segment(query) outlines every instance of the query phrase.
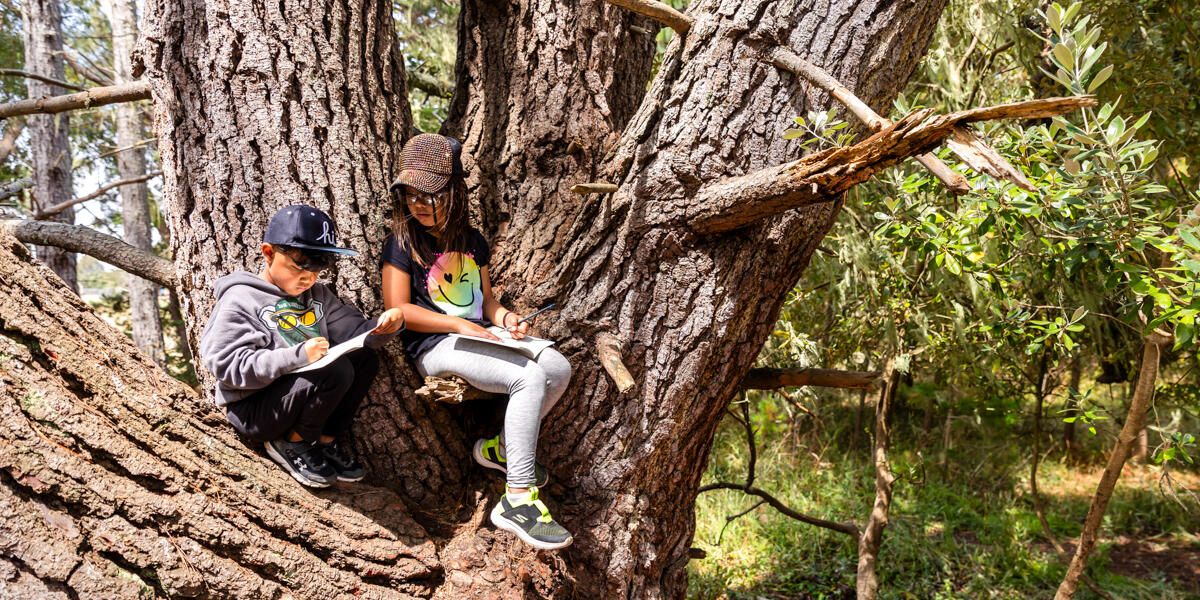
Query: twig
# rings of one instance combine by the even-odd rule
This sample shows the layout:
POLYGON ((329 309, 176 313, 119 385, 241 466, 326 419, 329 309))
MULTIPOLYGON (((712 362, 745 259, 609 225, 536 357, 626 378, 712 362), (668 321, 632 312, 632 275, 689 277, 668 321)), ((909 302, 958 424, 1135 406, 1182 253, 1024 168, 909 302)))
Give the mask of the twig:
POLYGON ((72 89, 85 92, 86 88, 61 80, 31 72, 17 69, 0 68, 0 75, 4 75, 32 79, 67 89, 72 89))
POLYGON ((160 169, 147 174, 137 177, 116 181, 103 186, 92 193, 36 212, 33 218, 40 220, 57 214, 73 206, 99 197, 111 190, 120 186, 138 184, 158 176, 163 173, 160 169))
POLYGON ((723 535, 728 526, 735 520, 751 512, 768 501, 761 499, 758 502, 745 510, 735 515, 727 516, 725 523, 720 530, 716 544, 718 546, 722 545, 723 535))

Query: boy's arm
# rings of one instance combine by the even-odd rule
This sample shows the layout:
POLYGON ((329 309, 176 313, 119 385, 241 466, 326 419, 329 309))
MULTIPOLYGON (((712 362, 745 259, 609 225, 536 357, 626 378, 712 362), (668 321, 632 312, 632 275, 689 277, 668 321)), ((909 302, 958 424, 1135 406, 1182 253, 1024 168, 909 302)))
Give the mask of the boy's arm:
POLYGON ((264 388, 289 371, 309 363, 303 344, 274 349, 265 348, 270 342, 269 335, 256 328, 247 315, 238 311, 222 310, 213 314, 212 319, 220 319, 202 338, 200 348, 202 362, 217 379, 228 388, 240 390, 264 388))
MULTIPOLYGON (((344 303, 334 294, 322 285, 319 292, 314 287, 314 293, 319 294, 325 306, 326 326, 331 344, 341 343, 374 329, 378 326, 378 317, 367 319, 356 309, 344 303)), ((366 338, 365 345, 370 348, 378 348, 388 343, 398 335, 398 331, 389 334, 371 335, 366 338)))

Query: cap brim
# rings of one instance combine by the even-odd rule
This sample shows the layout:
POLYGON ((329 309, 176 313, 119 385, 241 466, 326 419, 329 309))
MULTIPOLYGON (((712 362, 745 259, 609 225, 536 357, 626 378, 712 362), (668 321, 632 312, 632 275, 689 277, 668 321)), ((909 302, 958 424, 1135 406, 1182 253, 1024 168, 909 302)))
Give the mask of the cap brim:
POLYGON ((335 247, 321 246, 302 244, 291 243, 285 245, 295 248, 319 251, 333 253, 350 257, 358 255, 358 251, 352 249, 335 247))
POLYGON ((397 186, 406 185, 422 192, 430 194, 435 193, 443 189, 449 181, 450 176, 426 171, 411 169, 402 170, 390 189, 395 190, 397 186))

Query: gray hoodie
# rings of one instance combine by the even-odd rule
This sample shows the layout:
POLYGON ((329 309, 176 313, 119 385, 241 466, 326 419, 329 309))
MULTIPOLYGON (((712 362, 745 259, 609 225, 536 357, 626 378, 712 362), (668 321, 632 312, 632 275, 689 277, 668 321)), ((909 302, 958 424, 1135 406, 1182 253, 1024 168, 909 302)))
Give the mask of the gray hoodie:
MULTIPOLYGON (((319 283, 298 296, 288 296, 279 288, 253 273, 239 270, 221 278, 213 285, 217 301, 203 333, 199 348, 202 362, 217 379, 215 403, 222 406, 238 401, 267 386, 284 374, 309 362, 302 344, 309 338, 325 336, 333 346, 377 327, 377 319, 366 319, 359 311, 344 303, 324 285, 319 283)), ((371 348, 380 347, 395 338, 394 334, 368 336, 366 345, 371 348)))

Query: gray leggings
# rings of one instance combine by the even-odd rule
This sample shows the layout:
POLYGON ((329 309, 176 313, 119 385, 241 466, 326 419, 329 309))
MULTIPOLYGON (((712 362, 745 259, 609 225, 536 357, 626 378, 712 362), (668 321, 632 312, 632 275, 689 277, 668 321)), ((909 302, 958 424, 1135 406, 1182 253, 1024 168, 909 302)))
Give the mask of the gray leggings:
POLYGON ((501 438, 507 461, 507 482, 510 487, 528 487, 535 482, 534 468, 536 447, 541 419, 546 415, 565 391, 571 375, 571 365, 561 354, 552 348, 543 349, 535 361, 504 347, 449 336, 415 359, 416 366, 421 376, 459 375, 474 387, 487 392, 509 394, 501 438))

